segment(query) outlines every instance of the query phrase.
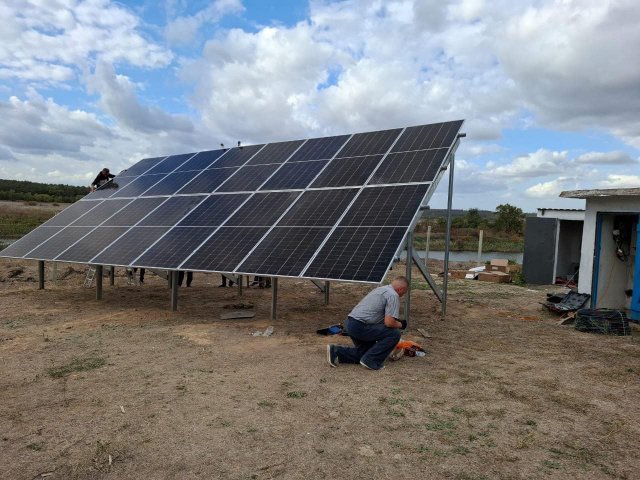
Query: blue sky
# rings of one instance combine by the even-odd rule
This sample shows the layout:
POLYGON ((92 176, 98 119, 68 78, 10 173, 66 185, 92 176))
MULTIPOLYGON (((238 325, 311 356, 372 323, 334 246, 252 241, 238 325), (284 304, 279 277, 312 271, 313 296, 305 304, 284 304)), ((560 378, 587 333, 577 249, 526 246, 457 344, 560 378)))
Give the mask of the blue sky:
MULTIPOLYGON (((144 157, 206 149, 241 139, 245 144, 397 127, 464 118, 466 136, 456 158, 454 207, 493 209, 500 203, 511 203, 531 212, 538 207, 579 208, 583 202, 558 198, 563 189, 640 187, 640 62, 632 62, 628 53, 640 49, 640 8, 634 0, 529 1, 441 0, 248 1, 236 0, 192 1, 183 0, 112 2, 108 0, 34 2, 9 0, 0 12, 0 97, 0 177, 87 185, 103 165, 118 171, 144 157)), ((432 207, 443 207, 446 201, 446 177, 432 200, 432 207)))

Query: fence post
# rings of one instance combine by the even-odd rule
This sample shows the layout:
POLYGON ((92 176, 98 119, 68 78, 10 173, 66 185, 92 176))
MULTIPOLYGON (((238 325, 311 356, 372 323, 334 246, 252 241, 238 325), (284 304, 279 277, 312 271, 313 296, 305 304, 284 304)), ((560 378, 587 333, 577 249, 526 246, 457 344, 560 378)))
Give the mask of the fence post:
POLYGON ((477 262, 479 266, 481 264, 481 260, 483 241, 483 229, 479 230, 479 236, 478 251, 477 262))

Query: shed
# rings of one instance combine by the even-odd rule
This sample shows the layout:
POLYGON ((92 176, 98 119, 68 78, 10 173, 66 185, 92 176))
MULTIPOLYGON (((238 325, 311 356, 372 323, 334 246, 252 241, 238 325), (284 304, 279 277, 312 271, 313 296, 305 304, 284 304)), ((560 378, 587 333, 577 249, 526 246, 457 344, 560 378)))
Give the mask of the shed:
POLYGON ((627 188, 623 189, 605 189, 566 191, 561 193, 560 197, 586 199, 585 218, 582 239, 580 276, 578 286, 579 292, 591 294, 591 308, 609 308, 627 311, 630 318, 640 321, 640 259, 637 253, 640 245, 640 188, 627 188))
POLYGON ((525 240, 523 262, 523 274, 526 282, 533 284, 552 284, 558 280, 566 282, 577 280, 579 267, 584 218, 585 210, 577 209, 539 208, 535 217, 527 217, 525 222, 525 240))

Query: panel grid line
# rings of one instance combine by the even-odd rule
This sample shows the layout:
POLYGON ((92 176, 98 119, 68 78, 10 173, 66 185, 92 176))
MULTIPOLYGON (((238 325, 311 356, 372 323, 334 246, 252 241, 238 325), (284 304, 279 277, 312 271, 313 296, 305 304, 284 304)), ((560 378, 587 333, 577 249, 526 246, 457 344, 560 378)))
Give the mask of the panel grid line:
MULTIPOLYGON (((296 199, 280 216, 273 224, 269 230, 265 234, 262 238, 251 250, 238 264, 234 270, 234 271, 241 266, 244 261, 248 258, 266 237, 278 224, 282 219, 293 207, 302 196, 306 190, 306 188, 296 199)), ((353 136, 352 134, 336 152, 336 154, 346 145, 353 136)), ((315 179, 331 162, 330 160, 325 166, 308 185, 311 185, 315 179)), ((305 144, 303 143, 289 158, 293 157, 298 150, 305 144)), ((286 164, 286 160, 283 164, 286 164)))
MULTIPOLYGON (((212 233, 210 237, 208 238, 196 249, 180 264, 178 268, 179 268, 191 258, 211 237, 213 237, 219 228, 220 229, 239 209, 259 192, 260 187, 267 183, 272 176, 276 174, 279 169, 279 168, 274 171, 272 175, 264 181, 261 185, 257 187, 253 194, 249 196, 245 202, 231 215, 224 221, 222 225, 220 225, 216 231, 212 233)), ((293 152, 291 154, 287 159, 287 160, 295 155, 295 153, 303 147, 303 145, 308 141, 306 140, 302 142, 300 146, 293 152)), ((255 249, 255 246, 260 243, 262 239, 254 246, 250 253, 255 249)), ((294 200, 287 210, 288 211, 295 202, 294 200)), ((285 165, 286 161, 286 160, 282 163, 280 168, 282 168, 282 165, 285 165)), ((257 152, 254 156, 258 154, 262 149, 261 150, 257 152)), ((247 163, 252 160, 250 158, 247 163)), ((295 199, 299 198, 299 196, 295 199)), ((274 224, 276 223, 278 222, 274 222, 274 224)), ((265 235, 269 233, 267 231, 267 233, 265 235)))
MULTIPOLYGON (((318 248, 305 267, 301 272, 300 276, 304 276, 306 272, 324 246, 335 231, 337 227, 342 220, 355 202, 364 188, 363 185, 356 194, 341 216, 340 216, 331 230, 327 235, 322 243, 318 248)), ((383 162, 384 160, 405 130, 406 129, 402 129, 398 134, 396 138, 389 147, 381 159, 379 164, 383 162)), ((364 186, 368 182, 373 175, 373 171, 369 178, 364 182, 364 186)))
MULTIPOLYGON (((152 248, 171 232, 172 230, 176 228, 179 223, 185 219, 188 213, 177 221, 174 226, 170 228, 167 232, 159 238, 142 253, 132 261, 134 263, 142 257, 152 248)), ((179 265, 177 269, 195 253, 220 227, 219 225, 212 234, 193 250, 193 252, 179 265)), ((225 222, 246 203, 252 196, 251 194, 239 207, 235 210, 231 214, 225 221, 225 222)), ((267 145, 265 144, 248 159, 243 166, 249 161, 267 145)), ((194 209, 198 208, 210 195, 206 195, 202 202, 199 203, 194 209)), ((220 158, 224 157, 224 154, 215 161, 217 162, 220 158)))

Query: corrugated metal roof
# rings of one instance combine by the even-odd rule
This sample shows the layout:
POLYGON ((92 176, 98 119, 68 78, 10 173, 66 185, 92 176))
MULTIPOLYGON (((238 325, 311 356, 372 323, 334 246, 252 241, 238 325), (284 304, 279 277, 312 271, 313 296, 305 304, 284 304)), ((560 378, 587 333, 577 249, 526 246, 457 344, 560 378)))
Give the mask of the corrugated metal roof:
POLYGON ((576 198, 583 199, 595 197, 629 196, 640 196, 640 188, 620 188, 618 189, 604 189, 582 190, 565 191, 560 193, 560 197, 567 198, 576 198))
POLYGON ((543 211, 572 211, 583 212, 586 210, 582 209, 578 209, 560 208, 539 208, 536 210, 543 211))

